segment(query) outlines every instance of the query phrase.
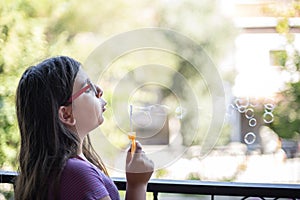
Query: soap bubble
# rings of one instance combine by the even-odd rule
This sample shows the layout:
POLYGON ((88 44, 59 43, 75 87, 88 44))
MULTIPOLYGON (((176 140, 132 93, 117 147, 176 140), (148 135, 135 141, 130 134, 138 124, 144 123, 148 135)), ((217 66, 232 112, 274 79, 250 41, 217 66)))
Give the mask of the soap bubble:
POLYGON ((263 119, 265 123, 272 123, 274 120, 274 116, 272 112, 265 112, 263 116, 263 119))
POLYGON ((180 106, 176 108, 175 111, 175 115, 177 119, 183 119, 186 113, 186 110, 180 106))
POLYGON ((247 109, 247 108, 249 105, 249 98, 238 98, 236 99, 235 100, 235 105, 237 108, 238 112, 243 113, 245 113, 247 109))
POLYGON ((155 105, 146 106, 145 108, 151 113, 153 113, 157 115, 167 115, 169 113, 170 109, 168 106, 160 104, 153 104, 155 105))
POLYGON ((227 121, 231 121, 237 113, 238 112, 237 107, 233 104, 229 104, 226 110, 226 116, 225 116, 227 121))
POLYGON ((249 126, 252 127, 256 126, 257 122, 258 121, 254 118, 251 118, 249 121, 249 126))
POLYGON ((165 121, 170 111, 170 109, 168 106, 159 104, 152 104, 154 105, 140 106, 132 105, 132 119, 133 125, 137 126, 138 127, 145 128, 151 125, 153 121, 153 117, 159 117, 165 119, 162 121, 165 121))
POLYGON ((275 100, 272 98, 265 98, 264 101, 264 107, 266 112, 272 112, 274 110, 275 106, 275 100))
POLYGON ((248 119, 250 119, 254 117, 254 112, 253 108, 248 108, 245 112, 245 117, 248 119))
POLYGON ((241 113, 245 113, 247 109, 248 108, 244 106, 240 106, 239 108, 238 106, 238 111, 241 113))
POLYGON ((273 111, 275 107, 274 104, 270 103, 268 103, 264 105, 265 111, 266 112, 272 112, 273 111))
MULTIPOLYGON (((128 104, 144 106, 149 103, 170 102, 171 108, 167 113, 171 112, 173 116, 169 118, 164 112, 159 111, 157 106, 142 108, 138 111, 143 116, 143 120, 136 118, 132 120, 135 125, 151 131, 144 139, 148 141, 166 125, 171 122, 178 127, 170 126, 174 132, 175 139, 169 140, 169 145, 163 145, 147 152, 147 156, 155 162, 155 169, 160 169, 179 159, 188 148, 194 144, 194 139, 203 134, 203 145, 201 149, 201 157, 210 152, 214 147, 223 129, 225 113, 225 90, 222 79, 212 61, 202 47, 186 36, 168 29, 152 28, 143 28, 118 34, 105 41, 90 54, 84 64, 89 75, 101 85, 105 85, 106 89, 110 91, 108 104, 111 108, 106 111, 107 118, 110 117, 110 124, 99 127, 97 137, 101 136, 102 146, 98 139, 94 141, 98 146, 97 150, 101 151, 101 156, 106 166, 118 170, 124 170, 123 161, 114 159, 114 156, 126 158, 127 151, 122 141, 127 141, 127 137, 115 139, 122 133, 126 133, 130 130, 127 110, 128 104), (201 94, 197 91, 207 90, 209 104, 207 111, 212 113, 205 127, 199 119, 201 113, 197 110, 201 94), (177 61, 188 63, 188 72, 193 72, 194 78, 190 78, 178 70, 177 61), (187 132, 192 140, 185 142, 187 145, 179 145, 182 139, 182 135, 187 132), (169 56, 161 62, 155 56, 169 56), (168 91, 171 95, 158 93, 154 91, 168 91), (184 123, 178 120, 190 116, 192 120, 185 119, 184 123), (141 59, 130 59, 139 54, 141 59), (165 156, 170 152, 172 152, 172 156, 165 156), (152 112, 155 116, 147 115, 152 112), (197 81, 197 85, 191 84, 197 81), (120 156, 121 152, 126 156, 120 156), (167 96, 171 99, 162 98, 167 96), (177 107, 182 105, 186 108, 177 107), (176 65, 174 59, 176 56, 176 65)), ((145 137, 141 133, 136 136, 145 137)))
POLYGON ((167 118, 167 116, 175 116, 177 119, 182 120, 185 116, 187 112, 186 108, 185 108, 181 106, 177 106, 174 111, 170 106, 159 104, 152 104, 154 105, 150 105, 142 106, 132 105, 132 124, 138 127, 144 128, 152 124, 153 118, 159 116, 167 118))
POLYGON ((256 135, 252 132, 247 132, 249 133, 245 134, 244 138, 244 142, 247 144, 253 144, 254 143, 256 139, 256 135))
POLYGON ((137 127, 145 127, 149 126, 152 122, 152 118, 150 114, 150 107, 136 106, 132 106, 132 117, 131 115, 132 124, 137 127))

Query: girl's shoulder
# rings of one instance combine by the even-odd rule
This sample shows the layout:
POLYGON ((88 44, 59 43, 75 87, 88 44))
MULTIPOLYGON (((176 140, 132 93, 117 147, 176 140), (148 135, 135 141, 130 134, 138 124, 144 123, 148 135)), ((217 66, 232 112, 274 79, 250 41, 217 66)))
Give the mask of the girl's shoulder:
POLYGON ((95 176, 95 175, 98 176, 102 177, 104 174, 97 168, 90 163, 79 158, 75 158, 69 158, 66 163, 65 168, 64 166, 63 172, 65 175, 78 176, 79 176, 83 177, 92 175, 95 176))
POLYGON ((66 163, 61 175, 60 188, 61 186, 61 199, 70 199, 74 200, 81 199, 100 199, 110 195, 112 193, 110 189, 107 185, 113 184, 108 177, 98 169, 93 166, 88 162, 77 158, 69 158, 66 163))
POLYGON ((89 167, 90 165, 85 161, 79 158, 73 157, 74 158, 69 158, 66 163, 65 168, 76 169, 76 168, 85 167, 89 167))

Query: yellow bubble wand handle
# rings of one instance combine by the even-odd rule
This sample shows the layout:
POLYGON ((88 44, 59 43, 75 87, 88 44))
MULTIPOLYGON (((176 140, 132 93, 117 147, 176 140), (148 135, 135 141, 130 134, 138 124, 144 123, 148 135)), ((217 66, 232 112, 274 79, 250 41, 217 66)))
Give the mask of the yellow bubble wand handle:
POLYGON ((136 133, 134 132, 130 132, 128 135, 128 137, 131 141, 131 156, 133 156, 136 149, 136 141, 135 143, 136 133))
POLYGON ((131 156, 133 156, 136 149, 136 144, 135 140, 136 138, 136 134, 137 133, 133 132, 132 119, 132 111, 133 113, 132 105, 130 105, 130 132, 128 133, 128 137, 131 141, 131 156))

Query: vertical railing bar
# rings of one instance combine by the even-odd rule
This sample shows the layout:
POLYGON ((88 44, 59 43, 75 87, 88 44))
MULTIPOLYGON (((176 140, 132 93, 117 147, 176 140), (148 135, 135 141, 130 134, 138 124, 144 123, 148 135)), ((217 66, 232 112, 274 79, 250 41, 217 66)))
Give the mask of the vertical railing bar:
POLYGON ((158 193, 159 192, 155 191, 153 193, 153 198, 154 200, 158 200, 158 193))
POLYGON ((211 200, 214 200, 214 195, 211 195, 211 200))

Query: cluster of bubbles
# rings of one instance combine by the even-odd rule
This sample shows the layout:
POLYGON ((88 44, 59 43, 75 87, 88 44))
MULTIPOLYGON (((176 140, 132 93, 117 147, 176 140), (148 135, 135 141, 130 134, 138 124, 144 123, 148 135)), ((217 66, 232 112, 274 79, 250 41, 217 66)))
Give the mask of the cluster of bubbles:
POLYGON ((174 110, 170 107, 166 105, 158 104, 153 104, 151 105, 142 106, 136 105, 131 105, 132 107, 132 112, 133 120, 134 124, 139 125, 137 126, 143 127, 147 126, 152 123, 152 119, 153 115, 156 116, 168 116, 172 115, 176 118, 180 120, 182 120, 186 114, 186 109, 181 106, 177 106, 174 110), (143 118, 144 119, 143 123, 139 122, 138 121, 139 118, 143 118))
MULTIPOLYGON (((262 119, 264 123, 269 124, 273 122, 274 120, 274 116, 273 111, 275 107, 274 99, 270 98, 265 98, 262 102, 262 104, 259 103, 259 99, 252 99, 248 97, 244 98, 236 98, 231 106, 233 109, 238 111, 239 113, 244 114, 245 117, 248 121, 248 125, 251 127, 255 127, 257 124, 257 119, 255 115, 255 108, 261 107, 259 108, 264 110, 263 111, 262 119)), ((249 132, 245 134, 244 138, 244 142, 247 144, 252 144, 255 142, 256 138, 256 134, 252 132, 249 132)))

